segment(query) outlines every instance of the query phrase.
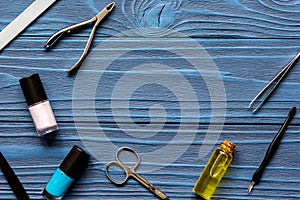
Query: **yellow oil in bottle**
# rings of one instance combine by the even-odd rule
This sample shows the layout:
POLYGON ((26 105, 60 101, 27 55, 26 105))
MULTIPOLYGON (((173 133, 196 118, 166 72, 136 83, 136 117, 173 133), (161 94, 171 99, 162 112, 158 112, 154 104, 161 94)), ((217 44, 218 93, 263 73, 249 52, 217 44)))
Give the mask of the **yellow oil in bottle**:
POLYGON ((210 199, 221 180, 226 171, 230 164, 233 158, 233 154, 235 146, 236 145, 226 140, 225 139, 223 143, 221 143, 220 147, 216 149, 208 162, 201 175, 195 185, 193 189, 193 192, 205 199, 210 199))

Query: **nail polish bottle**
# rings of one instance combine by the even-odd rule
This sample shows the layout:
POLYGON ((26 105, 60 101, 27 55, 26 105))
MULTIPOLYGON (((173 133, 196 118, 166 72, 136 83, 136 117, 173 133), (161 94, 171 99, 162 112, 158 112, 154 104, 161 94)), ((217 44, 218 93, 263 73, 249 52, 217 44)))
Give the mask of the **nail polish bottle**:
POLYGON ((30 113, 36 128, 38 135, 44 135, 58 130, 59 129, 52 109, 49 101, 46 94, 40 78, 38 74, 33 74, 33 75, 26 77, 23 78, 19 80, 20 84, 26 100, 28 107, 30 113))
POLYGON ((202 197, 202 198, 207 200, 210 199, 221 180, 223 176, 227 170, 230 164, 233 159, 233 155, 234 149, 236 145, 226 140, 221 144, 219 148, 215 149, 215 150, 207 164, 198 180, 194 186, 193 191, 193 192, 202 197))
POLYGON ((68 154, 55 172, 54 174, 43 190, 42 194, 45 199, 52 200, 58 200, 62 199, 62 198, 73 182, 81 176, 85 168, 87 167, 90 155, 85 152, 84 150, 79 147, 75 145, 74 145, 70 152, 68 154))

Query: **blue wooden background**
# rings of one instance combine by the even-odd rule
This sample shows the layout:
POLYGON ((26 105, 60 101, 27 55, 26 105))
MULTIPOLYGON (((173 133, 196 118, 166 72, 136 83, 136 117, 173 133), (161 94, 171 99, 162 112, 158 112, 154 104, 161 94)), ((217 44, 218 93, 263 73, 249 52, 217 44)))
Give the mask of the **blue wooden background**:
MULTIPOLYGON (((102 23, 95 36, 93 48, 110 37, 131 29, 147 28, 168 29, 179 32, 193 39, 204 47, 218 67, 226 89, 226 107, 218 109, 226 109, 225 123, 217 143, 227 139, 235 143, 237 148, 233 162, 214 195, 214 199, 300 199, 300 121, 298 112, 287 130, 280 147, 265 172, 261 183, 255 187, 250 196, 247 191, 252 175, 262 160, 270 142, 279 129, 291 106, 300 107, 299 79, 300 65, 296 64, 267 104, 255 115, 247 108, 250 101, 270 79, 286 65, 300 50, 300 1, 296 0, 285 1, 275 0, 217 0, 207 1, 203 0, 177 1, 142 0, 128 1, 117 1, 113 13, 102 23)), ((75 77, 68 77, 66 70, 74 64, 79 57, 91 30, 89 28, 64 39, 49 52, 45 51, 43 46, 48 37, 61 28, 91 18, 110 1, 84 0, 80 1, 60 0, 0 53, 0 149, 14 169, 32 199, 42 199, 40 193, 54 171, 74 144, 83 145, 78 135, 72 112, 72 99, 75 77), (56 135, 43 138, 37 136, 17 79, 33 73, 39 73, 43 81, 60 127, 56 135)), ((199 199, 190 191, 202 171, 212 152, 200 160, 198 154, 210 121, 210 98, 201 98, 202 89, 197 92, 200 111, 203 115, 190 117, 200 118, 198 132, 194 140, 188 149, 178 160, 159 170, 151 172, 140 172, 143 176, 163 191, 172 199, 199 199)), ((155 197, 135 181, 131 180, 124 187, 117 187, 108 181, 104 173, 105 163, 93 156, 85 174, 64 199, 155 199, 155 197)), ((140 151, 146 152, 167 143, 159 143, 168 134, 173 134, 180 120, 180 113, 176 112, 169 114, 168 122, 162 133, 145 140, 116 135, 121 132, 115 124, 110 108, 109 94, 103 94, 106 90, 97 89, 96 113, 102 128, 110 133, 117 146, 131 146, 140 151)), ((172 109, 172 102, 161 93, 153 88, 132 97, 131 117, 139 124, 141 133, 146 134, 150 133, 143 130, 143 125, 150 123, 147 111, 149 103, 160 103, 163 97, 165 107, 172 109)), ((0 14, 0 31, 30 4, 32 0, 21 1, 1 0, 0 14)), ((150 59, 151 55, 142 53, 114 67, 109 76, 119 76, 118 70, 122 71, 134 63, 150 59)), ((3 175, 0 172, 0 199, 11 199, 15 198, 3 175)), ((187 79, 197 85, 199 74, 190 73, 187 79)), ((165 55, 159 53, 154 59, 165 59, 165 55)), ((150 168, 154 164, 143 160, 150 168)), ((154 120, 159 123, 161 119, 158 115, 154 120)), ((89 127, 84 126, 79 128, 89 131, 89 127)), ((176 60, 170 57, 170 62, 176 63, 176 60)), ((178 69, 185 70, 184 64, 178 69)))

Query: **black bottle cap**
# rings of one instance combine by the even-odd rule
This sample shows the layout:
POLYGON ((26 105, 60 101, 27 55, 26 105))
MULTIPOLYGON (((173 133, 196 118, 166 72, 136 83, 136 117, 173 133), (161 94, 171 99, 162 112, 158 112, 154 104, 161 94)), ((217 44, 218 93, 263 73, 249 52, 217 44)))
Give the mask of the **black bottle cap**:
POLYGON ((82 174, 85 168, 87 167, 90 155, 85 152, 84 150, 79 147, 75 145, 74 145, 70 152, 68 154, 63 161, 59 167, 63 172, 71 178, 75 178, 75 179, 79 178, 82 174))
POLYGON ((40 78, 38 73, 32 75, 31 76, 25 77, 19 80, 20 84, 24 94, 28 106, 35 104, 41 101, 47 100, 47 96, 46 94, 40 78))

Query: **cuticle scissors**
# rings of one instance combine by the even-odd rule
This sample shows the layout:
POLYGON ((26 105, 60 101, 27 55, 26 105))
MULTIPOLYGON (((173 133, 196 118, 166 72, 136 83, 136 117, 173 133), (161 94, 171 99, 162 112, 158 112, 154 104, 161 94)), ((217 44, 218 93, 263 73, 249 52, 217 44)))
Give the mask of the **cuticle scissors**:
POLYGON ((82 63, 86 57, 90 48, 93 39, 97 28, 100 23, 113 9, 115 5, 115 3, 113 2, 109 4, 97 14, 97 15, 90 19, 74 25, 72 25, 61 30, 57 32, 49 38, 45 45, 46 50, 47 49, 51 47, 56 43, 58 42, 58 40, 66 34, 70 34, 72 31, 80 29, 87 25, 92 23, 93 22, 95 23, 94 24, 83 53, 79 59, 68 71, 69 75, 70 74, 79 68, 82 63))
POLYGON ((129 147, 122 147, 116 151, 116 161, 112 161, 106 164, 106 175, 109 180, 113 183, 120 186, 125 184, 130 177, 132 177, 135 179, 150 191, 155 194, 155 195, 161 199, 165 200, 169 200, 169 198, 161 191, 144 178, 135 172, 136 168, 140 165, 141 161, 140 155, 133 149, 129 147), (136 156, 137 160, 135 164, 136 165, 131 166, 124 164, 121 160, 119 156, 122 151, 127 151, 132 153, 136 156), (116 166, 122 169, 125 173, 125 177, 123 181, 116 181, 110 176, 109 172, 109 168, 113 166, 116 166))

